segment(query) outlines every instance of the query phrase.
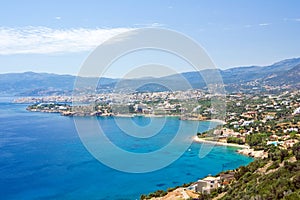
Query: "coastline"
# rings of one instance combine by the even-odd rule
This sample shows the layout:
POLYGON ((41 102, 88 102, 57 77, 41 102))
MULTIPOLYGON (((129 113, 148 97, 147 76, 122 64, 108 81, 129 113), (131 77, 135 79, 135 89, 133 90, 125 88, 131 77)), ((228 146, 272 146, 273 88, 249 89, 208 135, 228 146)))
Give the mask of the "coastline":
POLYGON ((182 117, 182 115, 174 114, 168 114, 164 115, 160 114, 159 115, 151 114, 143 114, 139 113, 127 114, 122 114, 106 113, 98 115, 98 113, 96 112, 91 112, 87 113, 83 112, 79 112, 60 110, 55 110, 31 108, 27 107, 26 110, 31 112, 35 112, 54 113, 59 113, 63 116, 67 116, 71 117, 73 116, 86 117, 94 116, 103 117, 112 117, 129 118, 136 117, 155 118, 161 118, 165 117, 170 118, 178 118, 179 120, 188 121, 204 121, 217 123, 221 125, 227 124, 226 123, 226 122, 222 120, 216 119, 202 119, 189 117, 185 118, 182 117))
MULTIPOLYGON (((242 145, 231 143, 219 142, 217 141, 207 140, 197 137, 199 136, 195 136, 192 138, 194 142, 201 143, 205 143, 217 145, 222 146, 227 146, 239 148, 235 151, 239 154, 243 154, 242 155, 254 158, 254 159, 259 158, 266 158, 268 157, 268 153, 263 151, 263 150, 259 151, 255 151, 255 150, 250 148, 250 146, 246 145, 242 145)), ((198 198, 199 194, 192 189, 189 189, 195 187, 196 183, 195 181, 193 184, 187 187, 183 185, 184 186, 179 186, 174 188, 176 189, 170 191, 168 190, 164 196, 160 197, 153 197, 149 199, 153 200, 164 200, 183 199, 198 198)), ((216 177, 215 179, 219 178, 215 176, 212 176, 208 174, 209 175, 205 178, 201 179, 202 183, 204 179, 208 178, 210 179, 216 177)), ((220 198, 217 198, 222 196, 219 195, 218 197, 212 199, 218 199, 220 198)), ((224 171, 223 170, 219 173, 223 173, 224 171)))
POLYGON ((207 120, 198 120, 201 121, 207 121, 220 123, 220 124, 224 125, 227 123, 225 121, 218 119, 211 119, 207 120))
MULTIPOLYGON (((190 183, 190 185, 186 186, 184 185, 175 187, 173 190, 167 190, 165 195, 163 196, 150 198, 150 200, 164 200, 183 199, 196 199, 199 197, 199 193, 195 192, 192 188, 196 186, 197 181, 195 181, 190 183)), ((204 143, 213 144, 221 146, 226 146, 237 147, 238 149, 236 152, 240 154, 251 157, 256 157, 240 153, 243 151, 248 152, 254 150, 249 148, 251 147, 247 145, 241 145, 237 144, 220 142, 202 139, 197 136, 195 136, 192 138, 194 142, 200 143, 204 143)), ((198 180, 202 180, 208 177, 209 178, 213 178, 217 176, 211 176, 210 174, 206 174, 208 175, 203 178, 198 180)), ((219 172, 221 173, 225 172, 223 170, 219 172)))
POLYGON ((236 152, 243 155, 255 158, 266 158, 268 157, 268 153, 263 150, 255 150, 249 147, 251 146, 247 145, 242 145, 231 143, 218 142, 216 141, 206 140, 202 139, 197 136, 194 136, 193 139, 194 142, 203 143, 216 144, 214 145, 225 146, 235 147, 239 148, 236 152))
POLYGON ((178 118, 181 116, 179 115, 162 115, 146 114, 115 114, 111 116, 116 117, 126 117, 124 118, 139 117, 154 118, 154 117, 158 118, 167 117, 173 117, 178 118))
POLYGON ((181 120, 188 121, 199 121, 214 122, 222 125, 226 124, 226 122, 222 120, 216 119, 203 119, 191 118, 181 119, 181 115, 163 115, 147 114, 118 114, 116 115, 111 115, 114 117, 127 117, 129 118, 134 117, 138 117, 155 118, 161 118, 165 117, 172 118, 177 118, 181 120))
POLYGON ((231 143, 227 143, 215 141, 206 140, 202 139, 197 136, 194 136, 193 139, 194 142, 201 143, 206 143, 213 144, 221 146, 226 146, 237 147, 243 149, 250 149, 250 146, 246 145, 242 145, 231 143))

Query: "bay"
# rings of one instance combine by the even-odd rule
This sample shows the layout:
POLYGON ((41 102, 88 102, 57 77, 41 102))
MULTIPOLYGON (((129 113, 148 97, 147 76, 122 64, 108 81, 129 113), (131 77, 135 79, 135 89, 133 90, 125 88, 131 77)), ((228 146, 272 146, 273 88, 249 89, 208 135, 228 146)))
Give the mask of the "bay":
MULTIPOLYGON (((210 174, 214 175, 222 170, 233 169, 251 162, 252 158, 246 157, 236 153, 236 148, 221 146, 215 146, 204 158, 199 158, 198 154, 203 144, 192 143, 179 159, 166 167, 153 172, 143 173, 128 173, 119 171, 103 164, 93 157, 83 144, 78 134, 72 117, 65 117, 58 114, 30 112, 26 111, 26 104, 18 104, 8 103, 7 98, 0 101, 0 187, 1 199, 131 199, 139 199, 139 196, 160 189, 166 189, 202 178, 210 174)), ((116 123, 116 119, 112 117, 104 118, 83 118, 79 120, 92 120, 97 121, 113 143, 126 151, 138 153, 145 153, 155 151, 168 144, 177 132, 181 122, 186 127, 190 123, 198 123, 198 131, 208 130, 209 122, 197 122, 181 121, 175 118, 164 118, 157 121, 166 120, 164 126, 158 134, 148 139, 137 139, 121 130, 116 123)), ((148 126, 151 122, 149 118, 137 117, 117 119, 125 123, 135 123, 140 126, 148 126)), ((189 132, 187 128, 187 140, 182 142, 189 142, 190 136, 196 134, 189 132)), ((179 143, 178 147, 174 146, 170 153, 178 152, 179 143)), ((165 158, 160 156, 160 160, 165 158)))

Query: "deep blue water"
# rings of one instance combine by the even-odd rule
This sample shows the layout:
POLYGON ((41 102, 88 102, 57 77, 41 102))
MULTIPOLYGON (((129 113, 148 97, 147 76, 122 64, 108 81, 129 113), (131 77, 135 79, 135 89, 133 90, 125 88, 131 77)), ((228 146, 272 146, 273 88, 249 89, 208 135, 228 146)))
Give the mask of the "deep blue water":
MULTIPOLYGON (((145 173, 131 173, 121 172, 106 166, 95 159, 83 145, 76 131, 73 118, 60 116, 59 114, 27 112, 24 108, 28 105, 7 103, 3 97, 0 101, 0 199, 139 199, 140 195, 160 189, 165 189, 196 180, 210 174, 216 174, 223 169, 233 169, 239 166, 248 164, 252 159, 235 153, 235 148, 216 146, 205 157, 200 159, 198 154, 201 144, 193 143, 189 148, 180 158, 170 165, 157 171, 145 173)), ((173 118, 167 118, 164 126, 158 134, 148 139, 138 139, 123 132, 115 123, 114 118, 82 118, 83 121, 95 121, 101 125, 107 136, 113 143, 129 152, 144 153, 155 151, 166 145, 174 137, 180 123, 187 127, 192 123, 199 122, 183 122, 173 118)), ((133 122, 141 126, 147 126, 152 122, 147 118, 136 117, 133 122)), ((205 131, 208 127, 208 122, 200 122, 198 131, 205 131)), ((132 119, 128 118, 121 118, 121 123, 131 123, 132 119)), ((173 147, 169 153, 171 155, 176 154, 179 148, 173 147)), ((87 138, 95 139, 88 133, 92 131, 87 126, 87 138)), ((187 140, 182 142, 187 142, 194 133, 187 133, 187 140)), ((161 161, 165 157, 159 157, 156 159, 161 161)))

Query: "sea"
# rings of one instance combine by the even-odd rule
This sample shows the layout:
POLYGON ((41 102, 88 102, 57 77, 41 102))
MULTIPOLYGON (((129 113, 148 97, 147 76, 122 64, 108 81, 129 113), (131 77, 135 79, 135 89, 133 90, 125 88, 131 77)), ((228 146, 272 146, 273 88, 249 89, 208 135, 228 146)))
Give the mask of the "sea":
MULTIPOLYGON (((180 156, 170 163, 166 162, 164 167, 146 171, 122 170, 129 164, 126 155, 118 159, 121 164, 120 168, 103 161, 94 155, 82 139, 84 133, 79 134, 73 117, 68 117, 53 113, 26 112, 27 104, 19 104, 11 103, 12 98, 0 98, 0 199, 18 200, 35 199, 80 199, 98 200, 107 199, 132 200, 139 199, 141 194, 146 194, 158 190, 163 190, 190 182, 194 182, 208 175, 215 175, 224 170, 234 169, 240 166, 249 164, 253 159, 236 153, 237 149, 233 147, 219 146, 208 147, 209 151, 202 156, 199 152, 207 147, 202 144, 191 142, 192 136, 218 124, 214 122, 181 121, 172 117, 153 120, 145 117, 119 118, 119 122, 123 124, 135 123, 140 127, 147 126, 158 132, 155 136, 136 138, 136 135, 131 135, 121 128, 114 117, 88 117, 76 119, 99 124, 109 140, 116 146, 126 152, 146 154, 150 152, 154 152, 169 144, 178 132, 179 127, 183 127, 187 138, 182 140, 182 144, 189 144, 182 153, 181 143, 170 145, 165 154, 159 156, 155 159, 150 158, 144 167, 152 166, 151 164, 163 163, 170 156, 175 154, 180 156), (197 123, 197 129, 194 133, 188 127, 197 123), (163 123, 163 128, 156 129, 163 123)), ((110 149, 102 149, 99 151, 105 151, 105 155, 116 158, 118 155, 110 149)), ((97 140, 96 136, 91 137, 87 132, 87 140, 97 140)), ((132 161, 133 170, 138 161, 132 161)), ((87 127, 88 132, 94 132, 91 128, 87 127)), ((131 127, 131 131, 141 131, 131 127)), ((98 146, 103 141, 99 140, 98 146)))

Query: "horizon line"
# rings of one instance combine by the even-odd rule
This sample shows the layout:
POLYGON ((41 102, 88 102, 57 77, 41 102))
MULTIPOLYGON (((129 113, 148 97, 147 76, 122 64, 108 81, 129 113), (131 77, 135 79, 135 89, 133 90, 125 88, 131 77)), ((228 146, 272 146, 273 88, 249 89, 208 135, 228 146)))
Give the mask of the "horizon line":
MULTIPOLYGON (((291 58, 287 58, 282 60, 276 61, 271 64, 265 65, 250 65, 237 66, 229 67, 224 69, 220 68, 208 68, 198 71, 182 71, 177 73, 177 74, 181 74, 193 72, 198 72, 210 69, 215 69, 219 70, 224 71, 237 68, 257 67, 266 67, 271 66, 278 63, 285 61, 293 60, 296 59, 300 59, 300 57, 293 57, 291 58)), ((37 71, 33 71, 29 70, 30 71, 14 71, 10 72, 0 73, 0 75, 13 74, 23 74, 27 73, 44 74, 66 76, 78 76, 77 74, 67 73, 60 73, 41 71, 42 72, 37 71)), ((159 76, 145 76, 127 78, 130 79, 151 78, 159 78, 169 76, 176 75, 176 73, 172 74, 159 76)), ((106 76, 108 77, 100 77, 103 78, 116 79, 120 79, 123 77, 112 77, 106 76)), ((101 78, 99 77, 87 76, 83 76, 81 77, 88 78, 101 78)))

